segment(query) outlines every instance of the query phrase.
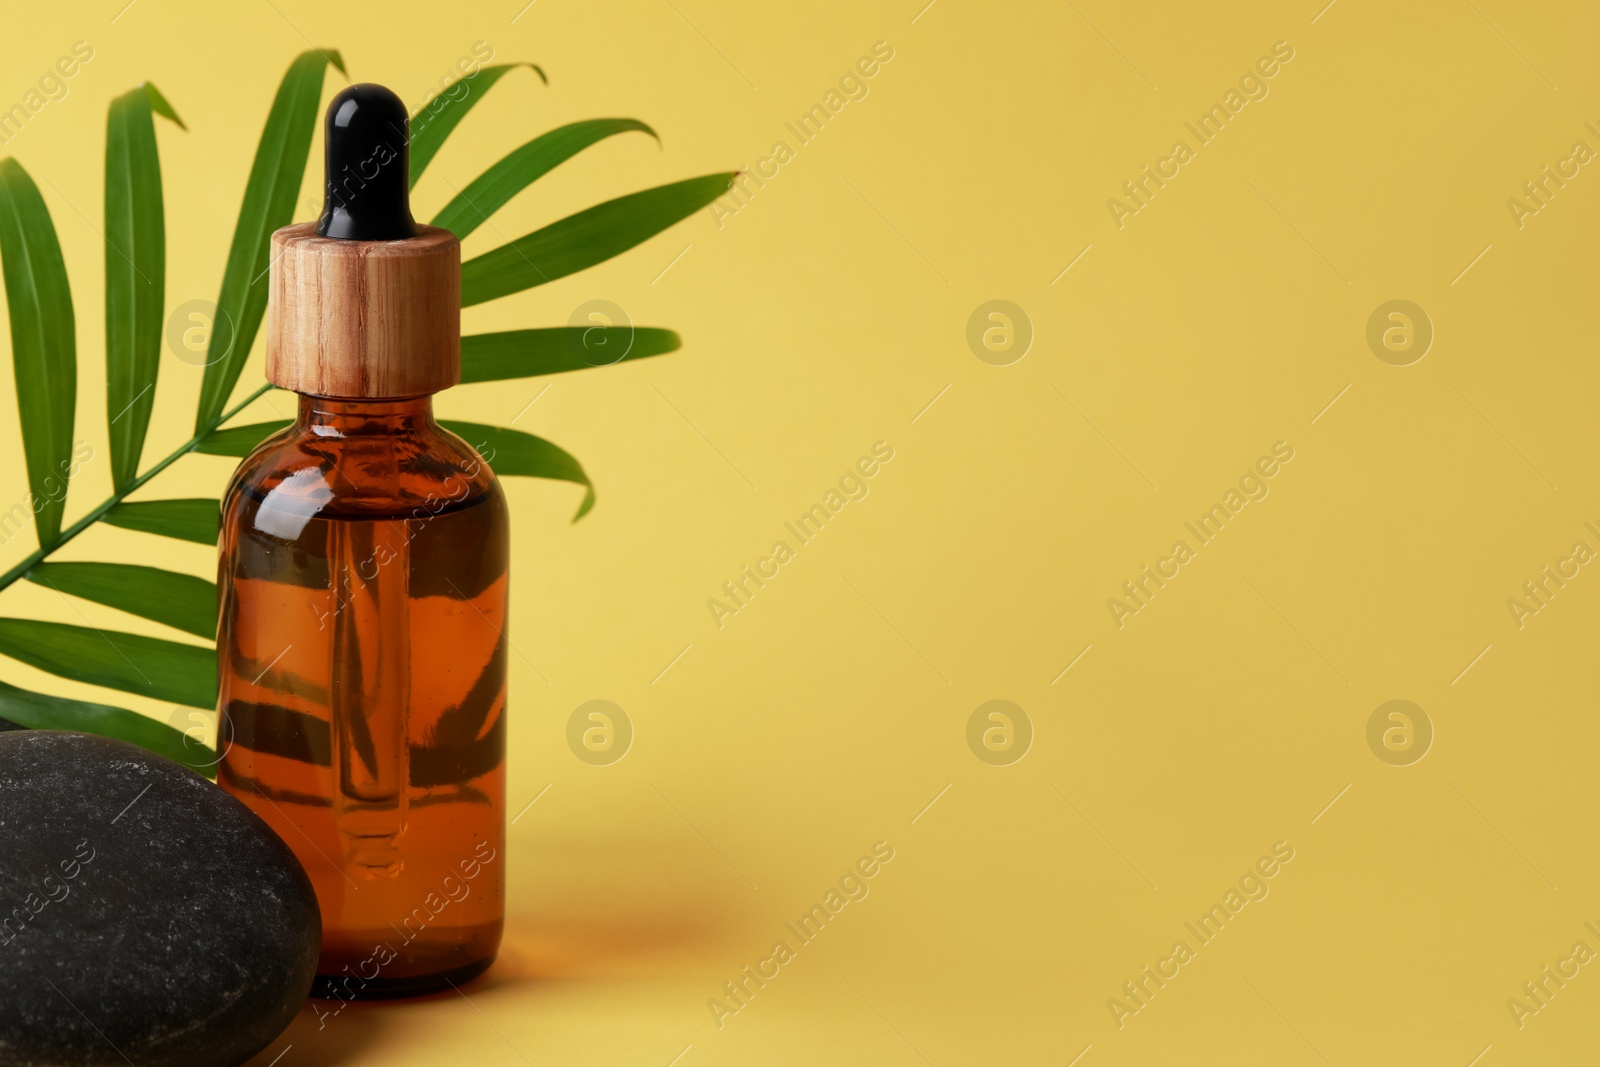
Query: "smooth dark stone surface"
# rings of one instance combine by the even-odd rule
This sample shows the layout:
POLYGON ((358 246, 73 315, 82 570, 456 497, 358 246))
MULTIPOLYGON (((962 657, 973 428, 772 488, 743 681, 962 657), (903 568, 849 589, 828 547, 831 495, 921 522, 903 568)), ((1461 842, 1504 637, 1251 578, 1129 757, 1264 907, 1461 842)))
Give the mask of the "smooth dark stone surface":
POLYGON ((289 848, 244 805, 184 767, 128 744, 101 737, 54 731, 0 731, 0 1066, 69 1067, 233 1067, 268 1045, 290 1022, 311 986, 320 946, 320 916, 311 883, 289 848))

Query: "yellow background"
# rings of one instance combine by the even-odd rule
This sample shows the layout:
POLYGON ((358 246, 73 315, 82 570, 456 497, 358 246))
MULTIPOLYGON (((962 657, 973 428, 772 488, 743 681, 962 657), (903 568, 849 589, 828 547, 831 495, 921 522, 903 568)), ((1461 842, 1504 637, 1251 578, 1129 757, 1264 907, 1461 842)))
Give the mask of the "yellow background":
MULTIPOLYGON (((215 297, 251 157, 278 77, 311 44, 341 49, 354 78, 388 83, 412 106, 479 40, 550 75, 509 74, 461 126, 416 192, 423 219, 513 145, 580 117, 640 116, 663 136, 613 138, 552 173, 467 241, 470 256, 615 194, 761 160, 781 138, 796 156, 732 218, 702 212, 615 262, 464 313, 467 332, 562 324, 584 300, 607 299, 686 338, 672 356, 556 378, 461 387, 438 402, 446 415, 536 431, 580 456, 600 491, 593 515, 573 526, 574 487, 522 479, 506 486, 514 508, 511 814, 539 796, 511 828, 509 931, 500 964, 461 996, 346 1009, 322 1028, 308 1011, 257 1064, 777 1064, 1559 1064, 1591 1062, 1600 1033, 1600 965, 1589 964, 1519 1030, 1506 1003, 1600 925, 1594 658, 1600 579, 1589 565, 1519 630, 1505 602, 1600 523, 1593 288, 1600 177, 1589 164, 1519 230, 1505 202, 1600 125, 1593 8, 1507 1, 1161 4, 826 1, 785 7, 718 0, 348 5, 287 0, 96 2, 9 10, 0 44, 0 101, 16 100, 77 39, 96 57, 7 147, 38 180, 65 244, 78 311, 80 436, 104 455, 101 205, 105 105, 142 79, 155 80, 191 128, 158 124, 169 221, 168 305, 215 297), (869 489, 719 630, 705 605, 879 440, 896 450, 869 489), (879 840, 896 850, 871 887, 719 1030, 706 1005, 879 840), (1294 461, 1121 630, 1105 603, 1280 440, 1294 461), (1106 1005, 1279 840, 1295 850, 1269 887, 1120 1030, 1106 1005), (1121 230, 1107 204, 1281 40, 1295 58, 1121 230), (566 746, 567 716, 591 698, 619 703, 637 734, 620 763, 586 766, 566 746), (1378 360, 1364 338, 1373 309, 1396 298, 1421 305, 1436 333, 1425 359, 1402 368, 1378 360), (968 350, 968 316, 997 297, 1025 308, 1036 335, 1025 359, 992 367, 968 350), (1021 762, 992 767, 967 747, 968 716, 991 698, 1022 706, 1036 734, 1021 762), (1419 704, 1436 733, 1425 759, 1392 767, 1367 747, 1367 719, 1391 698, 1419 704), (785 131, 879 40, 895 55, 810 145, 785 131)), ((210 551, 97 527, 60 557, 140 561, 210 575, 210 551)), ((200 370, 165 353, 148 462, 189 436, 200 370)), ((152 632, 160 628, 20 583, 3 612, 152 632)), ((141 495, 217 495, 233 461, 195 456, 141 495)), ((172 713, 5 663, 7 681, 172 713)), ((90 463, 74 487, 69 520, 109 493, 108 463, 90 463)), ((26 494, 21 458, 0 471, 0 501, 26 494)), ((288 397, 272 394, 243 421, 288 415, 288 397)), ((32 550, 25 536, 0 549, 5 567, 32 550)), ((320 137, 301 201, 320 185, 320 137)), ((259 343, 238 394, 260 378, 259 343)))

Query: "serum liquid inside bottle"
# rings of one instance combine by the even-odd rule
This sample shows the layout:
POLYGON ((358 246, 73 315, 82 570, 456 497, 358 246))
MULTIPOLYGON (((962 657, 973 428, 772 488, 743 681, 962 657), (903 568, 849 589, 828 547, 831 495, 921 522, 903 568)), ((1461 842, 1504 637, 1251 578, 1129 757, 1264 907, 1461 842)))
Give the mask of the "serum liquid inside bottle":
POLYGON ((341 999, 408 995, 449 987, 485 970, 495 956, 503 928, 508 529, 505 501, 490 469, 472 448, 434 422, 431 396, 459 380, 459 243, 447 232, 415 224, 408 209, 407 113, 398 98, 378 85, 356 85, 334 98, 327 115, 327 200, 321 220, 274 233, 267 332, 267 377, 300 395, 295 424, 264 441, 237 469, 223 502, 219 571, 219 783, 263 817, 295 851, 315 884, 325 930, 316 992, 341 999))

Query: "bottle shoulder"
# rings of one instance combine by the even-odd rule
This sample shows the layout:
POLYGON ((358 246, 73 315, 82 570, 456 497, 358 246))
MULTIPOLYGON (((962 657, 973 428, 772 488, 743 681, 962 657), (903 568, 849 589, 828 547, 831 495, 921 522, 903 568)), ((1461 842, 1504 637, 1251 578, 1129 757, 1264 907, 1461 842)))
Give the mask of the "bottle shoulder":
POLYGON ((432 422, 400 433, 331 433, 296 424, 267 438, 236 467, 223 500, 224 522, 271 500, 273 507, 326 518, 384 519, 436 514, 491 500, 503 508, 503 495, 489 464, 463 439, 432 422))

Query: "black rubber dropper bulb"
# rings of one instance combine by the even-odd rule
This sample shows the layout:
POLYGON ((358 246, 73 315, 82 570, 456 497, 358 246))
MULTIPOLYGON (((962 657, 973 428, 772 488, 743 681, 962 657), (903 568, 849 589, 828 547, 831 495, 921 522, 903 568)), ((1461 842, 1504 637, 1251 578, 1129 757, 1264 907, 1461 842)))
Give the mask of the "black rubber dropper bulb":
POLYGON ((333 98, 326 113, 325 130, 326 185, 324 206, 316 231, 319 235, 342 239, 372 241, 400 240, 417 236, 418 230, 409 208, 408 114, 402 101, 386 87, 369 83, 350 86, 333 98))

